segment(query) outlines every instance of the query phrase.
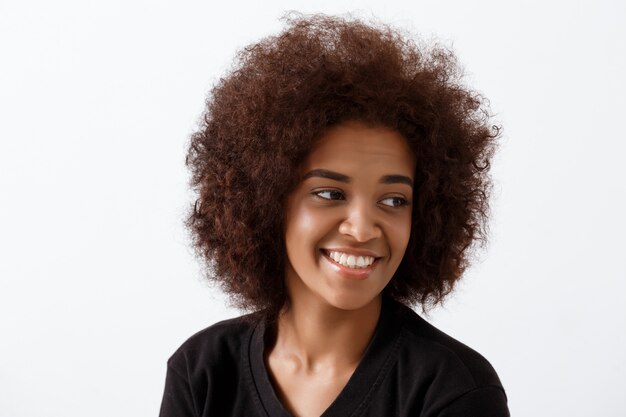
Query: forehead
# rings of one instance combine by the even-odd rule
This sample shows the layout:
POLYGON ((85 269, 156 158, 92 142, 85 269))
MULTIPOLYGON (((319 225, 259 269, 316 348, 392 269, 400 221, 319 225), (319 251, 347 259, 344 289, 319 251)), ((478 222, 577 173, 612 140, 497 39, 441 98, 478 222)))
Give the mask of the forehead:
POLYGON ((332 168, 340 170, 363 168, 373 169, 392 170, 396 173, 401 173, 412 176, 415 166, 415 156, 405 138, 397 131, 384 127, 372 127, 357 121, 349 121, 333 127, 326 131, 317 141, 303 164, 305 170, 316 168, 332 168))

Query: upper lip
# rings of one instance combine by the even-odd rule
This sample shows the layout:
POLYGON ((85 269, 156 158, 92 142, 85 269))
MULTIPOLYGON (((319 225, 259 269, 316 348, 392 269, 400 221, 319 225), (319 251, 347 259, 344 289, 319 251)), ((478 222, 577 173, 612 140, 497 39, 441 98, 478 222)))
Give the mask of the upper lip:
POLYGON ((365 249, 352 248, 342 247, 336 247, 332 248, 324 248, 323 250, 328 253, 329 252, 340 252, 353 255, 360 256, 370 256, 376 258, 380 258, 382 256, 373 251, 365 249))

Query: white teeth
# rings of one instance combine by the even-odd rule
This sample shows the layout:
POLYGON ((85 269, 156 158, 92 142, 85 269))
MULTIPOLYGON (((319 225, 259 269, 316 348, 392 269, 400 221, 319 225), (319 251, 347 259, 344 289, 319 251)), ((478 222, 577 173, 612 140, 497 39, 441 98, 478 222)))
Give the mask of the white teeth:
POLYGON ((364 268, 370 266, 375 260, 375 258, 370 256, 357 256, 339 252, 332 251, 328 253, 328 256, 336 262, 348 267, 357 269, 358 268, 364 268))

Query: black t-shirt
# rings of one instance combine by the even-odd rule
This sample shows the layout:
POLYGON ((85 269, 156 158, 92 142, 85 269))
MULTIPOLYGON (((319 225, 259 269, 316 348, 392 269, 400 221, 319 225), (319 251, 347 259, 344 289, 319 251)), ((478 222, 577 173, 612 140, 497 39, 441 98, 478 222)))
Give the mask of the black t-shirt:
MULTIPOLYGON (((373 336, 359 364, 347 384, 322 416, 327 417, 369 416, 472 417, 509 417, 506 395, 497 374, 487 360, 478 353, 435 328, 406 306, 384 297, 380 317, 373 336)), ((220 417, 225 416, 268 417, 292 417, 279 400, 270 381, 263 358, 266 323, 262 320, 252 322, 241 317, 220 322, 201 331, 187 340, 169 359, 160 417, 220 417)))

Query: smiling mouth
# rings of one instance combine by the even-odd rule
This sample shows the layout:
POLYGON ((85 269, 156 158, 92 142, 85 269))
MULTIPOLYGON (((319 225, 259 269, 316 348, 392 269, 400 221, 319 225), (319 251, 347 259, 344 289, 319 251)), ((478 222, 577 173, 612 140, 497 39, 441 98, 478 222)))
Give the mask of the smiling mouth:
POLYGON ((331 251, 325 249, 321 249, 321 252, 328 261, 337 266, 346 269, 357 272, 358 271, 367 271, 373 269, 378 263, 381 257, 356 255, 343 252, 331 251))

